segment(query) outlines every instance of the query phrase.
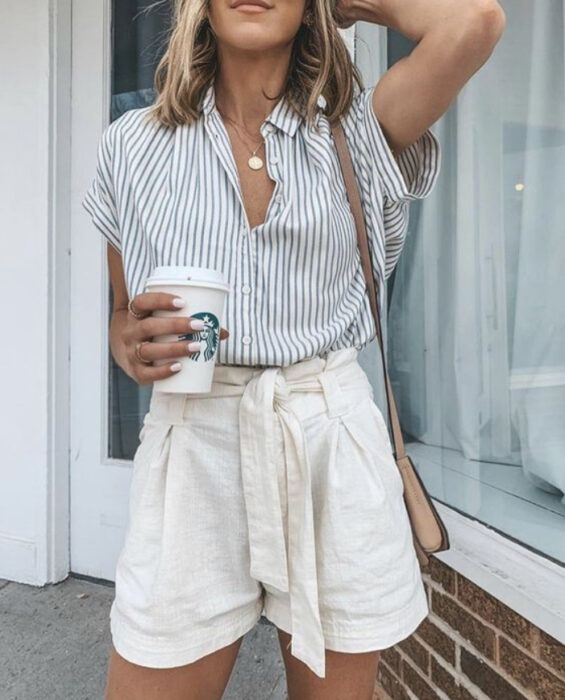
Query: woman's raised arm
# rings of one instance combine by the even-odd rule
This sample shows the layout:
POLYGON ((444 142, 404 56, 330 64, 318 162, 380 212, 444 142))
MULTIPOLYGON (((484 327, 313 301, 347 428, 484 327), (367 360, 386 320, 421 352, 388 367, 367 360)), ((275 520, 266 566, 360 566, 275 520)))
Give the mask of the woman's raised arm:
POLYGON ((391 148, 395 154, 413 142, 445 112, 467 81, 488 59, 505 28, 505 13, 497 0, 340 0, 337 7, 345 21, 340 26, 347 26, 356 21, 361 20, 388 26, 417 43, 410 55, 401 59, 381 76, 373 93, 373 109, 391 148))

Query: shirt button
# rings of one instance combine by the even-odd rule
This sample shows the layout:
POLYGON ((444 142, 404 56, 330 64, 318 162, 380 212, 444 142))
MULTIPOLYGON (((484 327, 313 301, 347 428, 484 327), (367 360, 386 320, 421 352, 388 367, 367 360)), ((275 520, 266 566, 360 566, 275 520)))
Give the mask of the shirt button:
POLYGON ((242 343, 246 345, 248 345, 250 344, 252 340, 250 336, 245 335, 245 336, 242 337, 242 343))
POLYGON ((247 284, 242 287, 242 292, 245 294, 249 294, 251 290, 251 287, 247 284))
POLYGON ((270 160, 270 161, 272 164, 276 164, 280 161, 279 160, 277 156, 272 156, 270 160))
POLYGON ((283 199, 282 194, 281 196, 280 194, 275 197, 275 201, 278 203, 281 203, 283 199))

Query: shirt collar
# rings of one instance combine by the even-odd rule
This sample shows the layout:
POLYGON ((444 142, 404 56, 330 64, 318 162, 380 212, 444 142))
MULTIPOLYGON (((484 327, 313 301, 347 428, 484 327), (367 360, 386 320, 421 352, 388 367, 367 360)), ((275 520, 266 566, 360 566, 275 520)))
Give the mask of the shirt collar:
MULTIPOLYGON (((284 95, 276 104, 269 115, 266 117, 265 121, 280 129, 292 137, 295 133, 303 119, 303 118, 294 108, 284 95)), ((206 90, 202 102, 202 111, 208 117, 211 113, 215 111, 215 93, 214 82, 212 81, 206 90)), ((326 99, 321 95, 318 99, 318 107, 319 113, 326 105, 326 99)))

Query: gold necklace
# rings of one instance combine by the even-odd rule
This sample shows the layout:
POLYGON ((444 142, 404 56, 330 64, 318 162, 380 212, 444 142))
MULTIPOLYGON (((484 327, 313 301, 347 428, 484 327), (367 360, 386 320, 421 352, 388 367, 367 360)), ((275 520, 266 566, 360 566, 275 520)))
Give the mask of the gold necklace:
POLYGON ((259 149, 264 143, 264 139, 262 139, 260 144, 254 151, 250 149, 246 142, 242 138, 237 127, 237 123, 233 120, 225 115, 221 114, 222 117, 233 124, 235 129, 236 134, 240 140, 250 152, 251 156, 248 160, 248 165, 251 169, 256 171, 261 169, 264 164, 263 160, 258 156, 256 154, 259 149))

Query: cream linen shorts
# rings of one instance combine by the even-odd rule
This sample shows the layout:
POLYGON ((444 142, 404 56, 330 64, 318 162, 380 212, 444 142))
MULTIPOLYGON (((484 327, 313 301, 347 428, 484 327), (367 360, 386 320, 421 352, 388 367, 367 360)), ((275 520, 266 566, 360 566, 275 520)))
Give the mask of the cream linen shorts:
POLYGON ((403 495, 403 483, 395 463, 385 421, 375 402, 369 379, 357 360, 358 349, 349 347, 283 367, 260 368, 216 365, 210 394, 174 394, 153 391, 133 463, 128 527, 117 565, 115 597, 109 615, 114 646, 125 659, 147 667, 162 668, 187 664, 231 643, 255 626, 261 615, 292 635, 291 652, 320 677, 325 677, 325 648, 348 653, 384 649, 411 635, 429 612, 403 495))

